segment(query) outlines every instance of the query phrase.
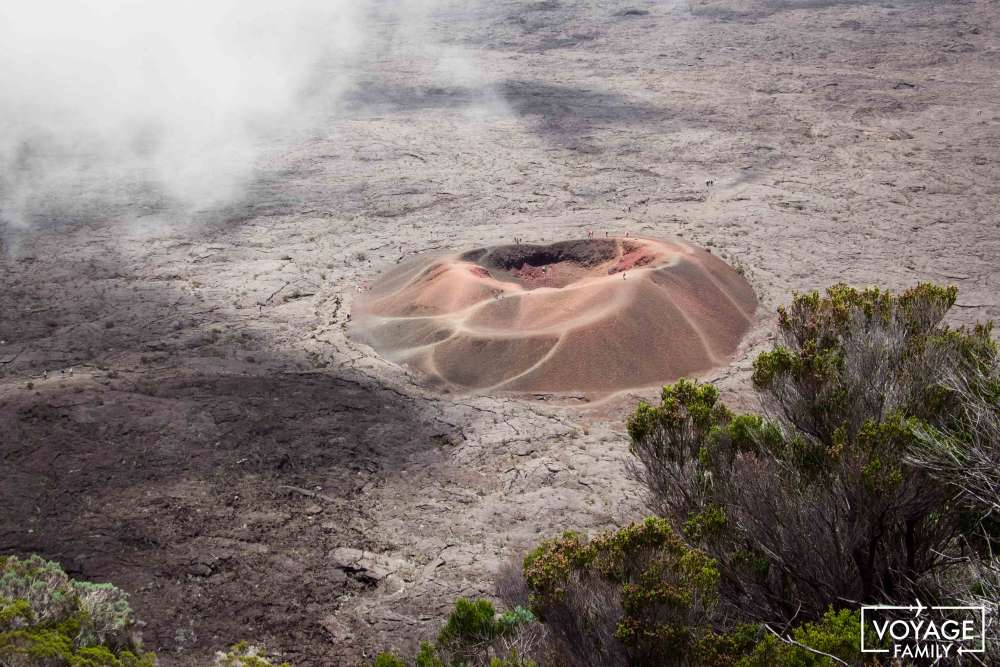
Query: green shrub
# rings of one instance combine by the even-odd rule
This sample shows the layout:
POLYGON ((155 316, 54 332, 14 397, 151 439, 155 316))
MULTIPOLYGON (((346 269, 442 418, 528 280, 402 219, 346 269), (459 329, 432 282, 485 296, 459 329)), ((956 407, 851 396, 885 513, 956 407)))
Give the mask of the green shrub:
POLYGON ((392 652, 383 652, 377 655, 373 663, 374 667, 407 667, 405 661, 392 652))
POLYGON ((512 610, 507 611, 499 615, 495 622, 498 627, 500 636, 508 633, 523 625, 528 624, 536 620, 534 614, 529 610, 521 606, 517 606, 512 610))
POLYGON ((740 661, 739 667, 833 667, 838 663, 820 653, 831 655, 850 665, 861 665, 865 662, 860 643, 860 611, 844 609, 837 611, 830 609, 816 623, 807 623, 795 629, 791 638, 801 646, 782 641, 769 633, 758 643, 751 655, 740 661))
MULTIPOLYGON (((519 657, 516 639, 523 628, 535 622, 535 617, 530 611, 520 606, 499 615, 489 600, 459 598, 435 642, 422 642, 418 653, 411 663, 417 667, 462 667, 476 665, 504 667, 533 667, 533 661, 519 657)), ((408 662, 391 652, 383 652, 376 657, 375 667, 406 667, 408 662)))
POLYGON ((562 652, 572 664, 668 665, 673 664, 723 664, 725 639, 713 629, 719 574, 714 560, 680 540, 665 519, 651 518, 599 536, 588 542, 572 531, 543 543, 525 558, 524 573, 530 592, 532 609, 562 645, 562 652))
POLYGON ((415 659, 415 667, 446 667, 446 665, 439 655, 434 645, 430 642, 421 642, 420 649, 415 659))
POLYGON ((460 598, 455 602, 455 607, 438 637, 438 644, 442 646, 472 646, 493 641, 503 630, 503 626, 497 622, 495 609, 489 601, 484 599, 469 600, 465 598, 460 598))
POLYGON ((911 464, 907 457, 924 431, 960 423, 962 399, 947 380, 995 368, 997 353, 988 325, 954 330, 940 323, 957 296, 955 289, 923 284, 898 295, 876 289, 857 290, 843 285, 833 286, 823 297, 815 292, 795 296, 789 307, 779 309, 780 343, 755 359, 753 380, 766 414, 737 416, 722 403, 714 386, 683 380, 664 388, 659 405, 640 404, 628 423, 635 474, 648 488, 651 507, 670 522, 689 545, 703 550, 717 562, 722 599, 749 619, 818 620, 836 600, 913 600, 942 594, 936 582, 950 562, 940 555, 952 551, 964 518, 954 490, 933 482, 925 468, 911 464))
POLYGON ((142 653, 138 637, 133 631, 135 621, 124 592, 108 584, 95 584, 71 580, 59 565, 36 556, 24 558, 0 557, 0 663, 8 667, 35 666, 108 667, 152 667, 156 663, 153 653, 142 653))

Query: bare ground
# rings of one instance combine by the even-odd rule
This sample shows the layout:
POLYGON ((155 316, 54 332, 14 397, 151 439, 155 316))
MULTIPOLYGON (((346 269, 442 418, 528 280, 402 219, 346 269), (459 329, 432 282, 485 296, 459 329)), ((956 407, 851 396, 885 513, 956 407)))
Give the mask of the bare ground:
POLYGON ((269 150, 245 199, 220 213, 173 225, 127 206, 60 216, 8 240, 0 265, 0 552, 40 552, 82 578, 113 582, 128 590, 162 665, 202 665, 213 649, 242 638, 265 642, 298 666, 356 664, 377 647, 402 647, 433 634, 456 595, 490 594, 495 568, 543 537, 569 527, 593 532, 642 515, 641 495, 623 473, 627 452, 621 422, 635 396, 588 414, 540 400, 436 395, 344 334, 352 300, 379 271, 421 250, 583 238, 587 229, 687 238, 744 267, 762 302, 759 319, 731 366, 708 374, 737 406, 754 407, 746 385, 751 361, 772 336, 774 308, 796 291, 842 282, 902 288, 921 280, 955 283, 962 291, 952 319, 959 324, 1000 315, 1000 81, 1000 4, 987 1, 694 0, 684 4, 564 1, 442 9, 434 29, 478 68, 478 84, 442 83, 416 43, 374 52, 353 95, 330 106, 314 131, 269 150))

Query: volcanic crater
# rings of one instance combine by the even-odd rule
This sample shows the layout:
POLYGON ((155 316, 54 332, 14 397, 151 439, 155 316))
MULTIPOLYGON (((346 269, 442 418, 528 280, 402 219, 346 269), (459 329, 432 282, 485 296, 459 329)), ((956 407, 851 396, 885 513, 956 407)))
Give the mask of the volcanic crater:
POLYGON ((757 300, 752 289, 737 271, 710 253, 683 242, 646 238, 606 238, 565 241, 546 245, 524 244, 504 245, 445 255, 421 255, 388 271, 356 303, 352 316, 352 334, 390 359, 417 369, 437 389, 476 393, 582 393, 589 398, 659 384, 725 364, 752 322, 757 300))

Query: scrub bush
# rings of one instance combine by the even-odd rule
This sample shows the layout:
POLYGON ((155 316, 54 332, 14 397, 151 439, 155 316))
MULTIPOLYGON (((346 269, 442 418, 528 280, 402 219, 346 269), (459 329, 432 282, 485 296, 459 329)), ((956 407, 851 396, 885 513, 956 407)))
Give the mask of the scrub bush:
POLYGON ((721 598, 736 613, 759 622, 787 623, 821 619, 830 604, 852 601, 935 599, 943 594, 936 582, 954 562, 949 556, 963 527, 963 509, 953 489, 933 481, 927 469, 909 462, 908 455, 925 430, 959 427, 962 397, 948 387, 948 379, 993 366, 997 354, 988 326, 954 330, 940 323, 957 296, 954 289, 924 284, 898 295, 876 289, 857 290, 838 284, 822 296, 815 292, 796 296, 789 307, 778 310, 781 342, 754 362, 753 383, 761 398, 763 415, 737 415, 721 403, 715 387, 684 380, 664 388, 659 406, 641 404, 627 423, 636 460, 632 471, 648 488, 651 508, 669 520, 690 546, 701 548, 719 564, 721 598))
POLYGON ((558 652, 571 665, 723 665, 747 647, 715 629, 721 619, 716 616, 719 575, 715 560, 686 545, 663 518, 650 518, 587 541, 573 531, 543 543, 524 560, 524 576, 530 592, 531 606, 559 645, 558 652))

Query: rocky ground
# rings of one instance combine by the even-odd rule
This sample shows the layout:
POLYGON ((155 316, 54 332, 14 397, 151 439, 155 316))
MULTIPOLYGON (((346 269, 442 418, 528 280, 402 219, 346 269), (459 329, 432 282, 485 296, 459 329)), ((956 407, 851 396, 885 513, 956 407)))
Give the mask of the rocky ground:
MULTIPOLYGON (((131 203, 63 218, 6 237, 0 265, 0 552, 37 552, 63 563, 73 576, 116 583, 130 592, 147 640, 165 665, 203 665, 212 650, 238 638, 264 642, 298 666, 357 664, 376 650, 432 636, 456 595, 490 595, 495 570, 543 537, 568 528, 594 532, 642 515, 641 494, 627 476, 623 419, 636 396, 587 411, 544 400, 438 395, 344 334, 353 300, 382 269, 424 250, 580 238, 589 229, 686 238, 743 267, 761 299, 758 321, 730 366, 707 374, 736 406, 754 407, 747 380, 750 363, 773 335, 774 309, 795 290, 822 288, 836 282, 903 288, 921 280, 954 283, 961 291, 953 322, 965 323, 1000 315, 1000 81, 1000 5, 992 1, 727 0, 668 2, 509 1, 441 7, 429 29, 454 60, 444 67, 415 40, 372 51, 350 94, 326 104, 311 130, 269 147, 244 198, 221 211, 169 223, 131 203)), ((406 34, 387 22, 383 34, 406 34)))

